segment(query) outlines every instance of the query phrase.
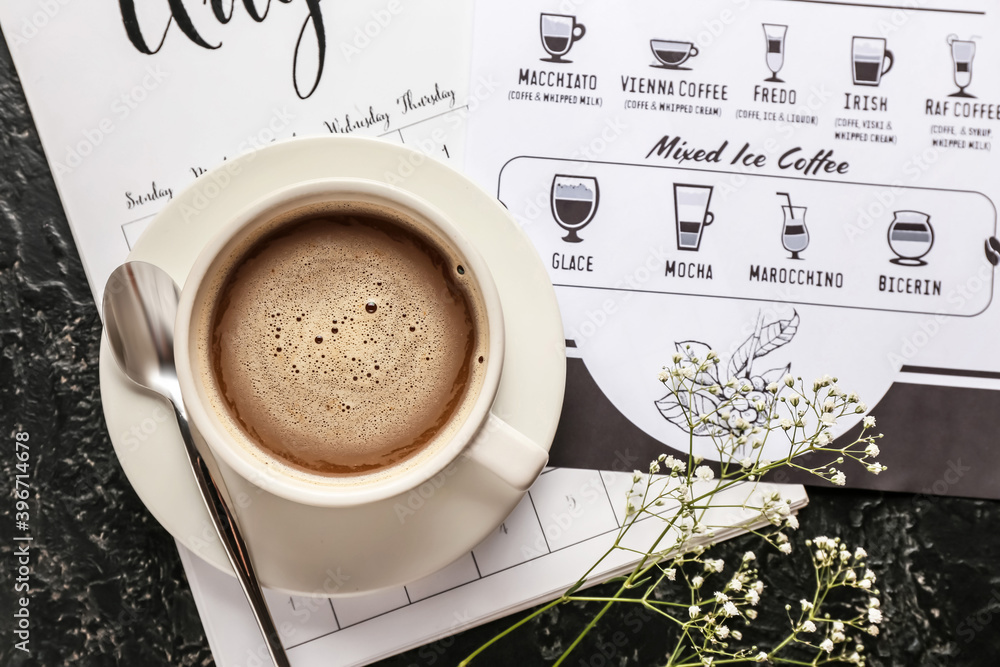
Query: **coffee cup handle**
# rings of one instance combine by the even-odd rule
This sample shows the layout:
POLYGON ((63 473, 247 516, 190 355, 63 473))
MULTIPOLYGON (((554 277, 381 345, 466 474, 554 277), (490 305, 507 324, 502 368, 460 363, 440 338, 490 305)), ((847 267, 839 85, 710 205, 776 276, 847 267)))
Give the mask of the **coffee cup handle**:
POLYGON ((584 25, 580 23, 575 23, 572 32, 572 41, 574 42, 584 37, 586 33, 586 29, 584 25), (577 29, 579 29, 579 34, 577 34, 577 29))
POLYGON ((695 46, 691 46, 690 53, 690 57, 695 57, 699 55, 699 51, 697 47, 695 46))
POLYGON ((891 50, 886 50, 884 55, 887 62, 888 66, 883 69, 881 73, 883 75, 890 71, 894 63, 894 58, 891 50))
POLYGON ((706 214, 704 222, 704 226, 708 226, 712 224, 714 221, 714 214, 711 212, 706 212, 706 214))
POLYGON ((548 462, 548 451, 491 412, 486 422, 466 449, 465 455, 481 466, 489 471, 509 486, 519 491, 526 491, 532 484, 548 462))

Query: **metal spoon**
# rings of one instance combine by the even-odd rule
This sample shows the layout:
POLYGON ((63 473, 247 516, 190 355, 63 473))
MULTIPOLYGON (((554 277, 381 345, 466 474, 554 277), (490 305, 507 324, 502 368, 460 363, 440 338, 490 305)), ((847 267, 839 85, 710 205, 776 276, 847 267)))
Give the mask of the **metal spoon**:
POLYGON ((194 444, 176 373, 173 349, 173 332, 180 292, 169 275, 157 266, 143 262, 127 262, 116 269, 110 277, 104 291, 103 310, 105 328, 117 365, 132 381, 161 395, 172 403, 194 475, 214 526, 251 608, 275 667, 290 667, 265 601, 246 546, 234 517, 225 500, 228 495, 222 479, 214 479, 202 455, 194 444))

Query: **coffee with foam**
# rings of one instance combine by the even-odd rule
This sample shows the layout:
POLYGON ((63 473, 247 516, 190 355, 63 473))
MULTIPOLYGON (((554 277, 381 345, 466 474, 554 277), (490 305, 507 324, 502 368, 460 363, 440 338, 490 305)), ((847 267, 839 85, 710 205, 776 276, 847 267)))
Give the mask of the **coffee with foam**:
POLYGON ((266 460, 309 474, 337 477, 375 474, 403 467, 445 445, 480 395, 488 351, 486 311, 477 283, 455 250, 402 213, 372 204, 342 202, 319 209, 293 211, 267 225, 228 258, 202 307, 204 373, 210 401, 231 432, 266 460))

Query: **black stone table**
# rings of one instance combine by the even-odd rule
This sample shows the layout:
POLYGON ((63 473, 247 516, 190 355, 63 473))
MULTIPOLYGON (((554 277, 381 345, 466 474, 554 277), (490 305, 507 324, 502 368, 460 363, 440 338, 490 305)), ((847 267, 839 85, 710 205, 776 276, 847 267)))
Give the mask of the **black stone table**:
MULTIPOLYGON (((0 547, 0 665, 116 665, 152 667, 160 665, 211 665, 212 658, 172 539, 147 512, 119 468, 103 420, 98 382, 98 349, 101 324, 52 179, 5 45, 0 58, 0 411, 2 439, 3 536, 0 547), (30 432, 30 592, 31 655, 15 650, 15 625, 17 564, 14 514, 15 432, 30 432)), ((996 666, 1000 660, 1000 503, 956 498, 817 489, 802 517, 799 537, 837 534, 853 545, 865 545, 878 576, 887 621, 868 664, 880 666, 996 666)), ((655 622, 626 623, 625 612, 613 612, 567 664, 572 665, 658 665, 667 649, 666 631, 655 622), (624 631, 629 644, 612 650, 615 632, 624 631)), ((547 613, 486 655, 479 665, 549 665, 589 619, 586 608, 574 606, 547 613)), ((503 620, 381 662, 386 667, 452 665, 505 626, 503 620)), ((769 597, 796 600, 811 582, 811 571, 785 565, 789 560, 765 557, 769 597)), ((755 623, 756 641, 774 640, 784 629, 781 613, 755 623)), ((743 537, 720 546, 721 554, 732 556, 760 546, 755 538, 743 537)), ((887 434, 882 447, 904 446, 887 434)))

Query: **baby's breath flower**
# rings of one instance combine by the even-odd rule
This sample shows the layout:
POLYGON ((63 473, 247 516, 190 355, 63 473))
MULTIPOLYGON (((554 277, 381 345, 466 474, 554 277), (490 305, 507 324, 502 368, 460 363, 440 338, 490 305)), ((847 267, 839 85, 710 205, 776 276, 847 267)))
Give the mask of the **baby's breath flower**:
POLYGON ((878 598, 870 598, 868 607, 873 608, 879 608, 880 606, 880 602, 878 598))
POLYGON ((879 629, 876 625, 872 625, 868 627, 867 631, 869 635, 873 636, 877 636, 879 633, 879 629))
POLYGON ((791 429, 794 425, 791 419, 787 418, 782 418, 779 423, 782 429, 787 430, 791 429))
POLYGON ((739 641, 742 640, 742 633, 738 630, 732 630, 731 634, 735 640, 739 641))
POLYGON ((794 530, 799 527, 799 523, 797 517, 794 515, 790 515, 786 521, 786 526, 791 529, 794 530))
POLYGON ((697 605, 693 605, 688 608, 688 612, 691 619, 695 619, 700 615, 701 611, 700 607, 697 605))
POLYGON ((786 374, 783 378, 784 384, 789 387, 793 387, 795 382, 795 378, 790 374, 786 374))
POLYGON ((746 596, 747 601, 753 606, 756 606, 760 599, 759 593, 755 589, 751 589, 747 591, 746 596))
POLYGON ((738 609, 735 604, 731 601, 726 601, 723 606, 723 610, 726 616, 731 617, 737 616, 739 613, 738 609))
POLYGON ((728 601, 729 597, 725 593, 717 591, 715 594, 715 598, 716 602, 720 603, 724 603, 728 601))
POLYGON ((864 428, 871 428, 875 427, 876 423, 876 419, 873 415, 864 416, 863 423, 864 428))
POLYGON ((768 656, 766 652, 761 651, 755 656, 754 661, 760 663, 764 662, 767 660, 768 656))
POLYGON ((713 469, 708 466, 700 466, 695 469, 694 474, 696 478, 705 481, 710 481, 715 478, 715 473, 713 469))
POLYGON ((800 604, 803 611, 813 610, 813 603, 808 600, 804 598, 800 600, 800 604))
POLYGON ((834 645, 831 639, 827 638, 828 639, 823 640, 820 645, 820 649, 825 651, 830 654, 834 649, 834 645))
POLYGON ((697 589, 701 587, 704 581, 704 579, 700 576, 696 576, 691 579, 691 584, 693 588, 697 589))
POLYGON ((676 581, 676 568, 670 568, 666 570, 665 569, 664 573, 666 577, 669 581, 676 581))
POLYGON ((777 393, 779 387, 776 383, 772 382, 767 385, 766 388, 767 391, 773 394, 777 393))
POLYGON ((816 441, 819 446, 825 446, 829 444, 833 441, 833 436, 828 430, 824 430, 816 435, 816 441))
POLYGON ((790 543, 786 543, 779 546, 778 548, 780 552, 787 555, 791 553, 792 548, 790 543))
POLYGON ((846 475, 841 471, 835 471, 831 478, 831 480, 835 485, 842 486, 846 485, 846 475))
POLYGON ((883 617, 880 609, 874 608, 869 608, 868 613, 868 619, 870 623, 875 624, 881 623, 883 617))
POLYGON ((860 560, 866 558, 868 554, 862 547, 858 547, 855 551, 854 558, 860 560))
POLYGON ((670 377, 669 371, 665 370, 661 370, 658 374, 659 381, 663 382, 667 382, 670 377))
POLYGON ((880 456, 880 448, 875 443, 871 443, 866 447, 865 452, 868 456, 875 457, 880 456))
POLYGON ((743 562, 748 562, 756 560, 755 552, 749 551, 744 554, 743 558, 743 562))
POLYGON ((756 619, 758 614, 756 610, 752 609, 747 609, 744 613, 747 618, 752 620, 756 619))
POLYGON ((872 473, 877 475, 883 471, 886 470, 886 466, 879 463, 873 463, 875 464, 866 465, 867 470, 872 473))
POLYGON ((748 469, 753 466, 753 460, 749 458, 745 458, 740 461, 741 468, 748 469))
POLYGON ((816 627, 814 623, 810 620, 806 620, 800 627, 800 631, 807 633, 812 633, 816 631, 816 627))
POLYGON ((730 633, 728 626, 722 625, 717 628, 715 633, 719 638, 724 639, 728 637, 730 633))

